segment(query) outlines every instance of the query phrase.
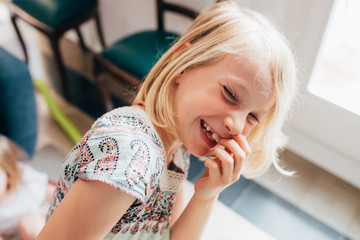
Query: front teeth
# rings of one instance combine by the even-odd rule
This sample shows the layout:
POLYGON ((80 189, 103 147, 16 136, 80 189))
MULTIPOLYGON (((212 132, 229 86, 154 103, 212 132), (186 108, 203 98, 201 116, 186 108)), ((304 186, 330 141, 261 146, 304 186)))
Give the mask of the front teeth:
POLYGON ((215 133, 214 134, 213 132, 212 137, 217 143, 220 139, 219 136, 215 133))
POLYGON ((205 133, 213 140, 217 142, 221 139, 220 138, 216 133, 213 133, 209 125, 204 121, 203 120, 203 125, 206 130, 205 133))

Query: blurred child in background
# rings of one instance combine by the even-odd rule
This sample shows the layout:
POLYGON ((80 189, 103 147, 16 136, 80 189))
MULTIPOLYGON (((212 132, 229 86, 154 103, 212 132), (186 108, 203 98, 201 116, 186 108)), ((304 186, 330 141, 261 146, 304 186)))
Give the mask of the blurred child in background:
POLYGON ((54 184, 48 182, 48 178, 47 174, 38 171, 31 167, 27 162, 27 157, 24 151, 9 139, 7 137, 0 135, 0 239, 35 239, 45 222, 45 214, 49 205, 47 202, 51 199, 55 186, 54 184))

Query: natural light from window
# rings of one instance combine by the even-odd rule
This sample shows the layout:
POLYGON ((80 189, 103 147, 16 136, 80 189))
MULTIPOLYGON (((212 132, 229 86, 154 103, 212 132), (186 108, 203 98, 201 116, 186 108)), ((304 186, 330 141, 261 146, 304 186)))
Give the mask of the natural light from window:
POLYGON ((314 73, 308 86, 308 90, 312 93, 343 108, 360 115, 360 29, 359 25, 360 21, 360 0, 338 0, 334 10, 334 14, 327 31, 314 73))

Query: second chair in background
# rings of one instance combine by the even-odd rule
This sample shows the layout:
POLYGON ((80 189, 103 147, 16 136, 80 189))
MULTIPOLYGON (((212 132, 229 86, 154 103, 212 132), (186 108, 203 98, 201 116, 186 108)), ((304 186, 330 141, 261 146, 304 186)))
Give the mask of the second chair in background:
POLYGON ((114 108, 110 97, 110 93, 105 85, 106 73, 113 75, 117 79, 126 84, 137 87, 141 85, 142 82, 154 64, 179 36, 177 33, 166 31, 164 27, 164 15, 165 11, 174 12, 183 15, 192 19, 195 19, 198 13, 186 7, 171 3, 167 3, 162 0, 157 0, 157 29, 155 30, 144 31, 136 33, 119 40, 110 46, 104 49, 104 51, 94 57, 94 70, 95 76, 105 107, 106 112, 114 108))

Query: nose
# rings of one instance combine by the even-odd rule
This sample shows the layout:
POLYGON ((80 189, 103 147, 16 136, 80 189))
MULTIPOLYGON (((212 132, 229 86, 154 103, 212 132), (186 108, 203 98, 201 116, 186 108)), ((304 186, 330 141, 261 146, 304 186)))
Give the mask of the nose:
POLYGON ((229 116, 225 117, 224 122, 225 126, 227 129, 229 134, 232 136, 240 134, 242 134, 245 126, 246 118, 247 117, 240 116, 237 114, 229 114, 229 116))

